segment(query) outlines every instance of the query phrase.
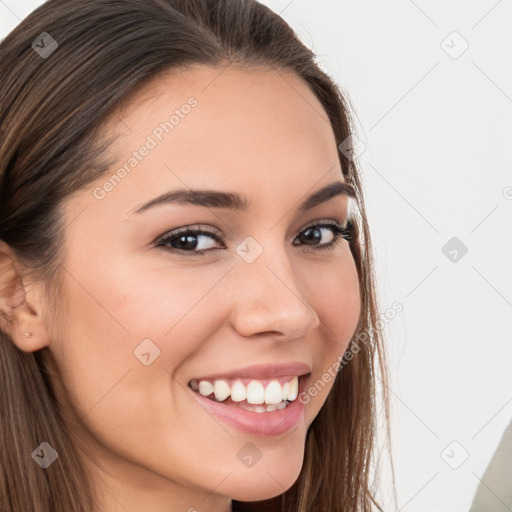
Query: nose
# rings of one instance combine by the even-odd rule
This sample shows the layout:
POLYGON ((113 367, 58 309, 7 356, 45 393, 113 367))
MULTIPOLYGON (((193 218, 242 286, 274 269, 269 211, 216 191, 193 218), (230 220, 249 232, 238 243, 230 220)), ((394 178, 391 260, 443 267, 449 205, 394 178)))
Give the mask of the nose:
POLYGON ((232 325, 240 335, 248 337, 260 336, 264 333, 268 336, 273 335, 278 341, 288 341, 304 337, 311 331, 318 327, 320 322, 319 317, 307 301, 298 285, 296 276, 287 258, 283 258, 276 263, 277 259, 266 257, 265 252, 256 260, 249 264, 241 262, 236 270, 239 274, 236 278, 237 286, 232 298, 235 305, 232 317, 232 325))

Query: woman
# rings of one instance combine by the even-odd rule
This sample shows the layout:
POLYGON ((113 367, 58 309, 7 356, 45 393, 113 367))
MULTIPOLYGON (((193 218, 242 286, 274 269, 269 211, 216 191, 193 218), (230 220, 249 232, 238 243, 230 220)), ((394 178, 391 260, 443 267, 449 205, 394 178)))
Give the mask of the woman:
POLYGON ((374 355, 378 356, 387 419, 386 367, 378 316, 369 233, 358 171, 346 144, 352 139, 347 103, 337 86, 316 64, 313 55, 279 16, 255 1, 212 0, 49 0, 24 20, 0 44, 0 107, 1 423, 2 449, 0 510, 5 512, 134 511, 371 511, 378 504, 369 483, 376 423, 374 355))

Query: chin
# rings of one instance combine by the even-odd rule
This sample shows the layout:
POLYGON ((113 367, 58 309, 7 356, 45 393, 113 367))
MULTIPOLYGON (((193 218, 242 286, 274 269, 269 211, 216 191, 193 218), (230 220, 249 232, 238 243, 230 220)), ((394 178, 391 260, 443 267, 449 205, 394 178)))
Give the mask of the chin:
POLYGON ((273 471, 266 468, 256 471, 255 467, 248 471, 243 471, 237 475, 238 485, 233 485, 229 495, 233 500, 242 501, 260 501, 267 500, 284 493, 293 485, 298 478, 303 465, 296 465, 298 466, 283 468, 277 468, 273 471))

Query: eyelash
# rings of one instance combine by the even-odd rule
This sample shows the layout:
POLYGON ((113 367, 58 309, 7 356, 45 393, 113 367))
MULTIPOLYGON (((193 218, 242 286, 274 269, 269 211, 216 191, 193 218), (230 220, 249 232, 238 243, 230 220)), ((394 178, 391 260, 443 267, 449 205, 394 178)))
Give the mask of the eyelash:
MULTIPOLYGON (((176 231, 171 235, 167 235, 157 240, 156 247, 162 247, 169 252, 178 254, 180 256, 192 255, 196 256, 200 256, 213 249, 205 249, 198 251, 194 250, 190 251, 180 249, 165 247, 166 244, 185 235, 191 235, 193 236, 204 235, 212 237, 216 241, 224 244, 225 238, 214 230, 209 228, 199 229, 192 229, 186 227, 176 231)), ((312 245, 313 251, 320 250, 334 250, 342 239, 350 241, 352 237, 354 224, 352 220, 348 220, 345 226, 335 223, 323 223, 308 225, 299 233, 302 233, 313 228, 330 228, 335 236, 334 240, 326 244, 316 245, 312 245)))

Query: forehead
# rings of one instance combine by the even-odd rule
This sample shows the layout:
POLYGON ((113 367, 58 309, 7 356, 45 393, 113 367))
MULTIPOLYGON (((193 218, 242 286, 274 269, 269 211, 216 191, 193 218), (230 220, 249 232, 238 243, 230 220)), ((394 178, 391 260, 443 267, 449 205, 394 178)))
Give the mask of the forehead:
POLYGON ((321 122, 330 128, 328 118, 322 106, 305 81, 290 70, 242 66, 233 64, 228 66, 210 66, 192 64, 167 71, 140 87, 120 104, 113 117, 114 122, 121 120, 140 119, 144 111, 165 115, 167 110, 171 111, 192 97, 196 97, 204 115, 222 113, 225 118, 240 110, 264 117, 268 123, 277 121, 284 116, 293 116, 296 122, 299 118, 304 122, 321 122), (274 115, 268 118, 269 109, 273 109, 274 115))
POLYGON ((148 84, 125 101, 108 121, 106 133, 118 137, 111 147, 116 163, 111 170, 111 174, 124 167, 126 177, 115 192, 117 199, 125 202, 126 209, 133 209, 134 199, 139 203, 151 196, 173 188, 203 188, 236 189, 250 196, 264 189, 270 202, 286 194, 299 198, 307 192, 342 176, 334 135, 326 113, 318 100, 303 80, 290 71, 253 68, 190 66, 164 74, 148 84), (142 158, 133 154, 145 146, 151 148, 142 158))

